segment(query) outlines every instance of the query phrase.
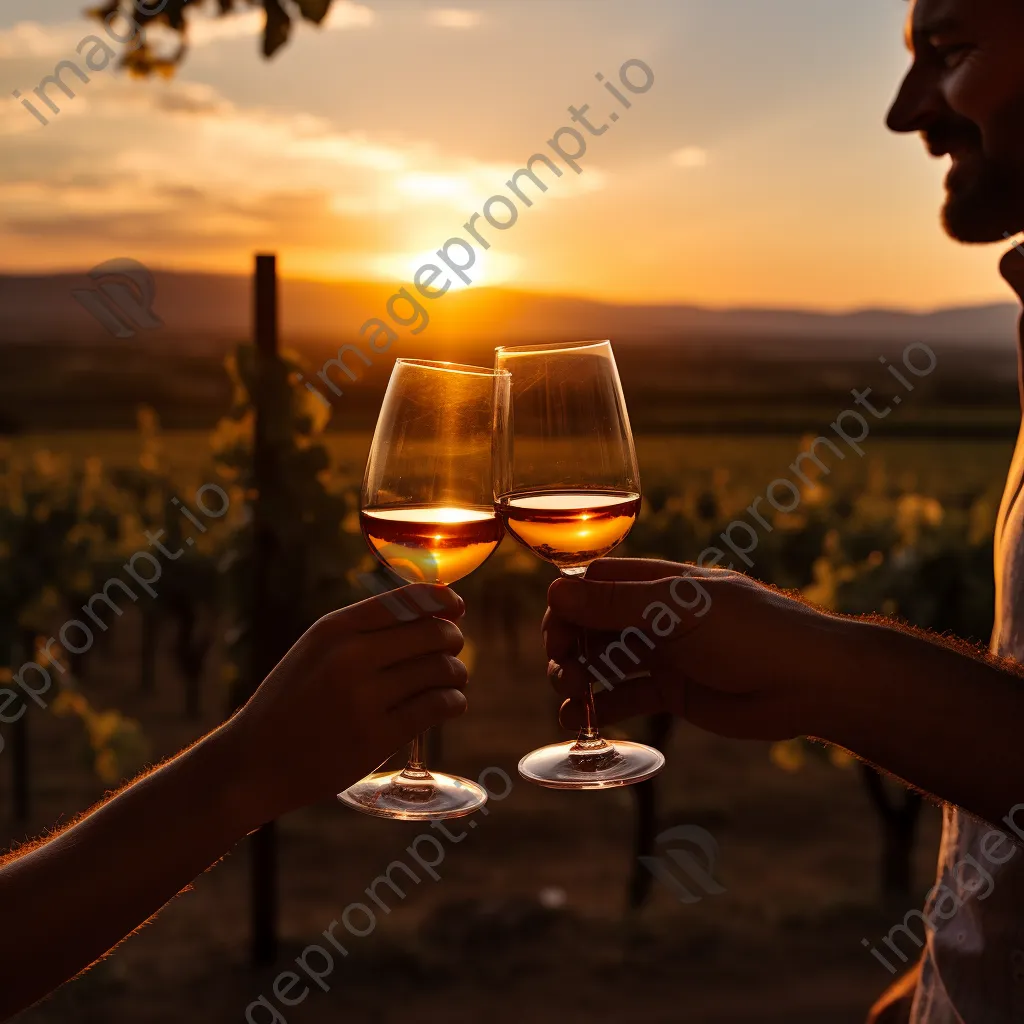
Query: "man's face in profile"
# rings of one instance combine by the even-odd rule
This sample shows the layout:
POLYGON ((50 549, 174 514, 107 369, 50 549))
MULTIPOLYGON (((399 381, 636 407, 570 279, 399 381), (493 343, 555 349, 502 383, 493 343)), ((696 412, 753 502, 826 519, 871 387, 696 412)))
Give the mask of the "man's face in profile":
POLYGON ((947 198, 943 213, 947 233, 960 241, 978 243, 998 241, 1024 230, 1024 0, 910 0, 906 39, 914 61, 888 117, 889 128, 898 132, 920 132, 933 156, 951 155, 953 163, 946 182, 947 198))

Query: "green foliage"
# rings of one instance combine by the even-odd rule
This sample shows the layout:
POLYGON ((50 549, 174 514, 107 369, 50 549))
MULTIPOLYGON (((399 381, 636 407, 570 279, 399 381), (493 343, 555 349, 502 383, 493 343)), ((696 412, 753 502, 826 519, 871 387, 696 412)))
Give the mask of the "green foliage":
MULTIPOLYGON (((267 363, 264 395, 265 431, 275 486, 262 495, 261 512, 272 536, 274 553, 269 590, 275 606, 275 631, 291 644, 320 616, 363 595, 353 583, 353 570, 367 565, 369 557, 358 526, 358 486, 334 474, 322 436, 331 414, 328 406, 300 385, 302 365, 295 353, 284 353, 279 361, 267 363)), ((249 504, 250 512, 229 539, 229 578, 232 624, 229 630, 231 662, 227 670, 233 706, 243 699, 253 684, 251 631, 253 580, 253 521, 251 506, 256 494, 253 465, 255 349, 241 345, 226 363, 234 388, 233 406, 214 434, 215 460, 236 494, 249 504)))
MULTIPOLYGON (((104 473, 102 461, 95 457, 86 458, 84 465, 73 469, 69 459, 41 449, 28 458, 16 456, 7 444, 0 455, 0 680, 9 684, 16 659, 34 659, 45 666, 47 659, 40 647, 53 624, 97 589, 95 585, 123 537, 123 500, 104 473)), ((86 727, 93 763, 103 781, 116 782, 119 770, 129 771, 141 765, 146 747, 137 723, 115 711, 97 712, 83 694, 75 693, 71 667, 61 664, 61 672, 54 671, 61 689, 50 706, 62 714, 76 714, 86 727)))
MULTIPOLYGON (((993 617, 992 542, 997 506, 996 482, 963 488, 954 484, 944 493, 927 493, 912 479, 894 476, 877 457, 866 464, 864 478, 831 478, 819 471, 800 490, 800 502, 790 514, 777 512, 764 500, 757 507, 769 526, 760 525, 747 509, 763 488, 749 482, 734 480, 726 469, 713 471, 710 481, 692 480, 678 484, 662 479, 649 486, 639 521, 627 543, 629 554, 692 561, 708 548, 719 548, 727 555, 719 564, 733 566, 763 581, 800 593, 812 602, 846 614, 880 613, 900 618, 915 625, 977 641, 987 640, 993 617), (758 537, 746 565, 722 540, 732 521, 748 523, 758 537)), ((748 543, 744 532, 736 532, 737 543, 748 543)))
POLYGON ((101 554, 116 544, 121 525, 109 482, 104 476, 101 460, 89 457, 81 467, 72 467, 70 459, 42 449, 27 457, 15 453, 7 442, 0 451, 0 662, 9 663, 13 646, 23 631, 42 631, 52 612, 59 608, 62 595, 88 587, 92 568, 101 554))
MULTIPOLYGON (((0 451, 0 670, 8 674, 16 648, 47 634, 119 571, 131 552, 147 548, 143 531, 161 531, 164 545, 185 552, 166 568, 157 599, 143 598, 149 613, 179 628, 179 669, 197 676, 218 629, 228 638, 229 707, 245 696, 254 681, 251 667, 253 444, 254 349, 244 345, 226 363, 234 393, 231 407, 210 439, 209 456, 193 440, 187 470, 173 464, 153 412, 139 411, 138 455, 130 465, 108 465, 93 454, 78 460, 7 443, 0 451), (172 496, 193 507, 197 487, 214 481, 230 495, 229 512, 199 535, 171 502, 172 496)), ((747 508, 774 475, 771 455, 755 454, 751 446, 714 441, 704 468, 682 465, 682 453, 706 442, 665 439, 656 446, 663 456, 645 461, 645 498, 639 522, 619 553, 692 562, 708 547, 723 548, 722 534, 734 520, 751 523, 759 537, 748 568, 729 552, 727 558, 759 579, 799 592, 815 603, 848 614, 879 613, 978 642, 987 639, 993 614, 992 538, 998 501, 997 461, 948 473, 944 450, 914 454, 918 479, 887 469, 880 447, 861 462, 845 461, 803 486, 798 507, 786 515, 759 504, 770 527, 757 525, 747 508)), ((377 567, 359 534, 359 480, 366 441, 325 436, 331 409, 302 385, 300 358, 289 353, 269 369, 266 434, 274 460, 274 485, 261 507, 274 539, 276 570, 271 583, 282 636, 295 640, 319 615, 367 595, 356 576, 377 567)), ((514 543, 505 542, 484 570, 459 585, 472 608, 480 607, 490 643, 503 636, 510 650, 518 643, 518 622, 538 611, 553 572, 514 543)), ((81 717, 101 774, 136 757, 136 725, 100 718, 76 686, 58 706, 81 717)), ((776 765, 794 770, 810 752, 803 744, 785 744, 772 752, 776 765)), ((788 445, 782 444, 781 466, 793 458, 788 445)), ((817 754, 845 763, 846 758, 817 749, 817 754)))
MULTIPOLYGON (((140 595, 138 608, 153 624, 152 636, 168 621, 178 625, 176 652, 181 673, 197 676, 214 638, 212 624, 227 621, 229 702, 232 707, 253 683, 250 670, 253 520, 254 352, 244 345, 226 363, 234 389, 233 405, 213 435, 209 460, 195 459, 189 472, 172 469, 155 412, 143 407, 138 414, 138 458, 130 464, 107 467, 95 454, 78 461, 40 448, 25 454, 8 443, 0 450, 0 674, 9 681, 17 654, 36 656, 36 647, 111 579, 124 576, 123 565, 134 552, 154 550, 146 534, 177 555, 164 563, 157 596, 140 595), (205 517, 195 507, 198 487, 214 482, 228 494, 228 511, 199 530, 179 511, 190 506, 201 522, 205 517)), ((274 538, 272 592, 277 610, 275 626, 291 642, 325 612, 363 596, 354 575, 374 565, 359 532, 357 483, 334 473, 322 439, 330 409, 301 386, 299 359, 289 354, 267 368, 265 433, 273 459, 275 486, 264 495, 261 510, 274 538)), ((147 749, 139 725, 113 709, 97 710, 82 691, 74 658, 57 673, 50 711, 77 716, 83 725, 94 770, 109 783, 136 769, 147 749)))
POLYGON ((103 782, 111 785, 138 772, 144 766, 149 754, 149 746, 137 721, 127 717, 114 708, 98 712, 76 688, 66 686, 51 705, 52 712, 58 716, 75 715, 83 723, 88 744, 84 761, 103 782))

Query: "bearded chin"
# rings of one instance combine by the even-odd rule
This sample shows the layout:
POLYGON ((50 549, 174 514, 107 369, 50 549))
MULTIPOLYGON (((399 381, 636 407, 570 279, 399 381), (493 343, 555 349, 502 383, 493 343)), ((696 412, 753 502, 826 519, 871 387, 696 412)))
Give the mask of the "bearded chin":
POLYGON ((946 232, 955 240, 970 244, 981 244, 1001 241, 1024 230, 1024 174, 1016 174, 988 163, 983 171, 968 181, 951 182, 946 203, 943 210, 943 222, 946 232))

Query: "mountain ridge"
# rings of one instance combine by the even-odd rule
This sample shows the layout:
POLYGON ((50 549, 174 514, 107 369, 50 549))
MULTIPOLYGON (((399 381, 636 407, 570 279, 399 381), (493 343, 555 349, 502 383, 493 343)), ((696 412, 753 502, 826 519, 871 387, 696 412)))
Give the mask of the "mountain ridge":
MULTIPOLYGON (((429 300, 416 296, 429 321, 419 334, 430 332, 446 340, 507 341, 542 341, 556 338, 609 337, 620 340, 682 342, 784 340, 917 341, 985 346, 1013 342, 1020 309, 1012 302, 943 308, 923 313, 896 309, 868 308, 838 313, 801 309, 746 307, 719 309, 688 303, 612 303, 590 298, 479 285, 429 300)), ((155 271, 153 312, 164 323, 161 331, 138 331, 137 339, 192 338, 194 343, 216 346, 222 339, 247 337, 251 327, 251 277, 200 272, 155 271)), ((97 292, 97 283, 86 274, 61 273, 29 275, 0 275, 0 342, 13 343, 62 340, 94 342, 110 335, 74 296, 75 290, 97 292)), ((413 286, 355 281, 322 281, 284 277, 279 284, 282 338, 354 339, 364 321, 376 317, 389 321, 385 303, 402 286, 415 297, 413 286)), ((413 321, 414 309, 404 299, 399 314, 413 321)), ((421 327, 423 313, 417 313, 411 327, 421 327)), ((398 333, 411 334, 410 327, 400 327, 398 333)))

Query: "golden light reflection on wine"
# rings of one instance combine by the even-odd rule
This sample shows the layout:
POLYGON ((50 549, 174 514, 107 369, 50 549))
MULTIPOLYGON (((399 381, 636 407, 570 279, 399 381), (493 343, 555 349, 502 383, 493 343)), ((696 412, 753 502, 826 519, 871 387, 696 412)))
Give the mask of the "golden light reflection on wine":
POLYGON ((597 558, 603 557, 619 545, 632 528, 640 509, 640 495, 632 492, 573 491, 569 492, 537 492, 502 496, 495 506, 510 533, 542 558, 563 569, 584 567, 597 558))
POLYGON ((453 507, 406 507, 362 510, 361 522, 364 535, 376 555, 405 581, 452 584, 480 567, 495 550, 503 535, 503 528, 493 509, 477 509, 453 507))

